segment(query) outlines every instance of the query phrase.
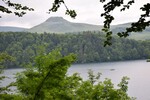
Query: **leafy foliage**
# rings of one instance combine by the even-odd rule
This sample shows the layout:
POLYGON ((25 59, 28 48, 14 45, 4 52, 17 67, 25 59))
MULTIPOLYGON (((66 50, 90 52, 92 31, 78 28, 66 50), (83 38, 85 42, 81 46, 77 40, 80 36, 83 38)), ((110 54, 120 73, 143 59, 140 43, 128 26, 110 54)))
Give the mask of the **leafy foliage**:
POLYGON ((6 61, 5 65, 10 68, 15 67, 23 66, 27 64, 25 63, 33 62, 34 57, 40 54, 40 51, 44 51, 46 50, 46 53, 50 52, 54 49, 58 47, 62 48, 62 52, 61 50, 62 55, 68 55, 69 53, 73 53, 77 55, 77 59, 75 63, 82 63, 101 62, 112 61, 125 60, 146 59, 150 56, 150 45, 149 40, 143 41, 138 41, 127 39, 121 39, 116 37, 112 38, 112 41, 113 45, 109 47, 103 47, 103 43, 105 39, 105 35, 103 33, 99 32, 93 32, 87 31, 85 32, 81 32, 74 34, 48 34, 50 33, 39 34, 33 33, 35 34, 29 33, 16 33, 14 32, 0 33, 0 52, 6 52, 12 56, 16 57, 16 62, 8 63, 6 61), (44 49, 45 46, 45 50, 44 49))
MULTIPOLYGON (((106 33, 106 38, 107 38, 105 42, 104 41, 104 46, 110 45, 112 44, 111 39, 112 41, 112 31, 110 30, 110 26, 112 22, 115 18, 109 13, 113 11, 118 7, 121 7, 120 11, 125 11, 125 10, 130 8, 130 6, 136 2, 133 0, 129 0, 127 4, 124 3, 124 0, 111 0, 105 4, 104 5, 103 7, 105 12, 101 14, 102 15, 100 16, 105 18, 104 24, 104 28, 101 30, 106 33)), ((145 20, 150 17, 150 3, 146 3, 143 7, 139 8, 144 12, 146 13, 142 14, 138 21, 131 24, 131 27, 126 28, 126 31, 117 33, 119 37, 125 37, 129 36, 129 33, 132 32, 139 32, 143 31, 147 27, 150 25, 150 20, 145 20)), ((26 6, 22 6, 22 5, 17 3, 13 3, 9 0, 3 0, 1 1, 5 3, 5 6, 1 5, 0 7, 0 11, 8 14, 13 13, 18 16, 21 17, 27 13, 24 11, 33 11, 34 9, 26 6), (14 12, 9 8, 13 8, 15 10, 14 12), (19 12, 20 11, 22 12, 19 12)), ((66 8, 66 14, 73 18, 74 18, 78 15, 77 14, 75 10, 70 10, 65 3, 65 1, 63 0, 54 0, 52 7, 52 8, 49 9, 49 13, 52 12, 56 12, 59 8, 62 3, 66 8)), ((107 1, 105 0, 100 0, 101 3, 105 3, 107 1)))
POLYGON ((127 87, 128 82, 128 78, 127 77, 123 77, 123 78, 119 85, 118 89, 115 89, 113 84, 110 79, 105 79, 104 81, 100 81, 99 79, 101 74, 99 73, 96 75, 94 75, 93 71, 89 70, 89 80, 84 80, 76 73, 70 76, 66 75, 68 69, 71 63, 75 60, 75 56, 73 55, 72 54, 64 57, 61 56, 60 52, 56 50, 55 52, 55 50, 51 52, 51 53, 37 56, 35 60, 35 63, 30 66, 28 66, 24 72, 18 73, 17 78, 16 84, 20 95, 19 96, 27 100, 51 100, 49 99, 56 100, 81 100, 85 99, 94 100, 132 100, 132 98, 130 98, 126 92, 127 92, 128 85, 127 87))
POLYGON ((9 55, 5 52, 1 52, 3 53, 0 53, 0 73, 2 73, 2 71, 5 66, 4 66, 6 62, 14 61, 15 60, 14 57, 13 57, 9 55))
MULTIPOLYGON (((5 63, 5 62, 9 62, 14 61, 14 58, 6 53, 4 52, 2 53, 0 53, 0 74, 4 73, 3 72, 3 70, 5 66, 4 67, 5 63)), ((11 87, 11 84, 7 86, 2 86, 0 85, 0 99, 2 95, 1 94, 4 94, 8 92, 9 91, 10 91, 9 87, 11 87)), ((0 79, 0 83, 2 82, 4 78, 8 78, 6 76, 2 76, 1 74, 0 79)))
MULTIPOLYGON (((123 2, 126 0, 109 0, 110 1, 103 5, 103 7, 105 12, 101 14, 102 15, 100 16, 105 18, 104 25, 102 31, 106 33, 106 38, 107 38, 105 42, 104 41, 104 46, 111 45, 112 45, 112 31, 110 30, 110 26, 113 20, 115 19, 110 13, 116 9, 117 7, 121 7, 120 12, 121 10, 121 12, 126 10, 130 8, 130 6, 136 2, 133 0, 128 0, 128 3, 126 4, 123 2)), ((143 7, 139 8, 144 12, 146 13, 142 14, 138 21, 131 24, 131 27, 126 28, 126 31, 120 32, 117 33, 119 37, 125 37, 129 36, 129 33, 134 32, 140 32, 144 30, 145 30, 146 27, 150 26, 150 20, 146 20, 146 18, 150 17, 150 3, 146 3, 147 4, 143 5, 143 7)), ((64 2, 64 0, 54 0, 53 6, 52 9, 49 10, 52 11, 56 12, 58 8, 59 8, 61 3, 64 3, 64 4, 66 8, 66 14, 70 15, 73 18, 77 17, 76 16, 76 12, 73 10, 68 10, 68 9, 64 2)), ((101 3, 106 3, 104 2, 109 1, 107 0, 100 0, 101 3)))
MULTIPOLYGON (((103 7, 105 12, 100 15, 105 18, 104 25, 104 29, 103 27, 102 31, 106 32, 107 41, 106 39, 105 44, 104 46, 113 44, 111 43, 112 35, 112 31, 110 30, 110 26, 112 22, 115 18, 109 13, 113 11, 118 7, 121 7, 121 10, 119 11, 126 11, 124 10, 129 9, 132 4, 136 2, 133 0, 129 0, 127 4, 124 5, 124 0, 111 0, 110 2, 106 3, 103 7)), ((116 34, 119 34, 117 35, 121 37, 125 37, 129 36, 130 31, 131 32, 140 32, 144 30, 146 30, 144 29, 150 25, 150 20, 146 20, 146 18, 150 17, 150 3, 146 3, 148 4, 143 5, 143 7, 139 8, 144 12, 146 13, 142 14, 138 21, 131 24, 131 27, 125 29, 127 30, 123 32, 119 32, 116 34)), ((105 0, 100 0, 100 2, 105 2, 105 0)))
MULTIPOLYGON (((128 87, 127 88, 128 81, 127 83, 128 78, 127 77, 123 77, 122 81, 117 85, 121 88, 115 89, 110 79, 105 79, 103 82, 101 81, 96 84, 94 83, 99 79, 100 75, 94 76, 92 71, 89 72, 89 80, 85 81, 77 74, 75 74, 71 76, 67 76, 66 74, 67 70, 71 64, 75 59, 75 56, 73 55, 62 57, 58 51, 52 51, 54 52, 47 54, 49 55, 43 54, 39 55, 35 60, 35 63, 31 63, 31 66, 28 66, 26 70, 23 72, 18 74, 17 79, 16 85, 20 94, 16 94, 10 95, 12 94, 3 93, 3 91, 7 89, 1 88, 0 91, 1 89, 0 97, 5 100, 8 99, 13 99, 18 100, 23 99, 30 100, 32 99, 37 100, 41 100, 45 99, 47 100, 51 99, 55 100, 68 100, 66 99, 75 100, 81 100, 85 99, 94 100, 131 100, 133 99, 129 97, 127 93, 126 94, 128 87)), ((106 38, 107 36, 107 42, 106 40, 105 45, 111 45, 110 39, 111 40, 113 39, 111 38, 112 33, 109 29, 112 21, 115 18, 109 14, 111 10, 112 11, 117 7, 121 6, 123 4, 123 0, 112 0, 111 2, 107 3, 104 7, 105 13, 101 14, 106 18, 103 31, 107 33, 106 38)), ((144 30, 146 27, 150 25, 150 21, 146 21, 145 19, 150 16, 150 4, 148 3, 142 7, 141 10, 146 12, 144 13, 146 14, 141 15, 138 22, 132 24, 131 28, 127 28, 125 32, 119 33, 117 34, 121 37, 127 37, 129 32, 136 32, 144 30)), ((5 6, 11 7, 16 10, 18 10, 14 12, 12 11, 6 7, 2 6, 0 6, 0 11, 8 14, 13 13, 18 16, 21 17, 24 15, 26 10, 30 11, 34 10, 25 6, 23 8, 21 4, 12 3, 8 0, 1 0, 7 5, 5 6)), ((70 17, 75 18, 77 14, 74 10, 69 10, 65 4, 63 0, 55 0, 52 9, 48 10, 51 11, 56 12, 62 2, 65 5, 66 9, 66 14, 72 16, 70 17)), ((15 46, 11 49, 15 49, 19 50, 13 54, 19 54, 21 58, 21 51, 22 51, 24 47, 25 49, 26 41, 24 46, 23 47, 22 43, 18 42, 17 44, 12 44, 15 46)), ((123 5, 125 7, 120 10, 123 11, 127 8, 129 8, 132 3, 134 3, 134 0, 130 1, 129 1, 127 5, 123 5)), ((85 52, 86 41, 82 41, 83 45, 79 45, 82 47, 81 54, 85 52)), ((38 39, 41 41, 34 41, 40 43, 43 43, 41 42, 44 36, 40 35, 42 38, 38 39)), ((33 50, 30 48, 28 48, 31 53, 34 56, 33 50)), ((56 45, 60 41, 56 39, 56 45)), ((0 58, 0 62, 1 60, 3 63, 3 58, 0 58)), ((105 2, 105 0, 100 0, 101 2, 105 2)), ((6 49, 4 45, 2 49, 6 49)), ((135 48, 132 52, 136 51, 136 49, 135 48)), ((95 53, 96 56, 99 53, 95 53)), ((109 49, 111 53, 111 49, 109 48, 109 49)), ((36 55, 36 51, 35 49, 35 53, 36 55)), ((12 52, 11 50, 9 51, 12 52)))
MULTIPOLYGON (((5 5, 0 5, 0 12, 1 12, 9 14, 14 13, 14 15, 15 15, 19 17, 21 17, 25 14, 27 13, 24 11, 34 11, 34 9, 32 8, 30 8, 26 6, 22 6, 22 5, 18 3, 14 3, 9 0, 1 0, 4 4, 5 5)), ((1 15, 0 17, 1 19, 1 15)))
POLYGON ((57 50, 56 51, 52 51, 52 52, 46 55, 44 53, 44 55, 42 54, 38 56, 35 59, 35 63, 33 67, 32 65, 27 67, 27 70, 20 74, 18 74, 17 83, 18 90, 25 96, 29 97, 31 100, 31 98, 35 100, 45 98, 50 99, 55 98, 56 94, 60 88, 62 84, 61 82, 64 80, 64 77, 66 73, 68 68, 73 61, 75 60, 75 56, 71 54, 63 58, 57 50))
MULTIPOLYGON (((136 2, 133 0, 129 0, 127 4, 124 3, 124 0, 111 0, 103 6, 105 12, 100 15, 105 18, 104 25, 102 31, 106 33, 106 38, 107 38, 105 42, 104 41, 104 46, 111 45, 112 45, 112 41, 111 43, 112 37, 112 31, 110 30, 110 26, 112 22, 115 18, 109 13, 113 11, 118 7, 121 7, 120 11, 126 11, 124 10, 129 9, 132 4, 136 2)), ((150 3, 146 3, 148 4, 143 5, 143 7, 139 8, 144 12, 146 13, 142 14, 138 21, 131 24, 131 27, 126 28, 126 31, 117 33, 119 37, 125 37, 129 36, 129 33, 132 32, 139 32, 143 31, 144 29, 150 25, 150 21, 145 19, 150 16, 150 3)), ((12 7, 17 11, 12 11, 8 8, 4 6, 0 6, 0 11, 4 13, 9 13, 7 14, 13 13, 18 16, 21 17, 25 14, 26 14, 25 10, 31 11, 35 10, 26 6, 22 6, 21 4, 15 3, 10 2, 10 0, 2 0, 2 2, 4 2, 6 6, 11 7, 12 7), (18 10, 20 11, 22 12, 18 12, 18 10)), ((49 9, 49 13, 52 12, 56 12, 59 8, 62 3, 66 8, 66 14, 73 18, 74 18, 78 15, 77 14, 75 10, 70 10, 65 3, 65 1, 63 0, 54 0, 53 4, 51 9, 49 9)), ((103 3, 107 1, 105 0, 101 0, 99 1, 103 3)))
POLYGON ((68 15, 73 18, 75 18, 77 15, 75 10, 70 10, 65 3, 64 0, 54 0, 53 5, 51 9, 49 9, 49 14, 52 10, 52 12, 56 12, 62 3, 66 8, 66 15, 68 15))

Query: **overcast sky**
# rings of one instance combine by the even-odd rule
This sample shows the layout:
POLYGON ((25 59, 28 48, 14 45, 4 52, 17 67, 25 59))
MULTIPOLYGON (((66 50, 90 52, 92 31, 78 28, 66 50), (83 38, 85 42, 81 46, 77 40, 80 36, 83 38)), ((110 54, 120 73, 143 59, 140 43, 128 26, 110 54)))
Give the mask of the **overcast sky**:
MULTIPOLYGON (((53 13, 49 14, 47 13, 49 8, 51 8, 53 0, 11 0, 11 1, 20 3, 27 6, 32 7, 36 10, 32 12, 28 12, 27 14, 20 18, 11 14, 10 15, 6 14, 0 12, 0 16, 1 14, 2 18, 0 18, 0 26, 14 26, 21 27, 30 28, 43 22, 50 17, 55 16, 60 16, 72 22, 87 23, 91 24, 102 25, 104 20, 100 15, 103 11, 103 5, 98 1, 100 0, 65 0, 67 6, 71 9, 72 9, 76 10, 77 14, 77 15, 76 19, 73 19, 66 15, 65 14, 65 8, 62 4, 58 12, 53 13)), ((113 24, 118 24, 130 22, 137 21, 140 16, 141 13, 140 10, 138 10, 142 5, 148 3, 146 2, 150 2, 150 0, 135 0, 136 3, 130 8, 130 12, 129 10, 123 13, 121 11, 121 14, 117 8, 115 12, 112 12, 112 15, 116 18, 113 24)), ((1 0, 0 3, 1 4, 2 4, 1 0)))

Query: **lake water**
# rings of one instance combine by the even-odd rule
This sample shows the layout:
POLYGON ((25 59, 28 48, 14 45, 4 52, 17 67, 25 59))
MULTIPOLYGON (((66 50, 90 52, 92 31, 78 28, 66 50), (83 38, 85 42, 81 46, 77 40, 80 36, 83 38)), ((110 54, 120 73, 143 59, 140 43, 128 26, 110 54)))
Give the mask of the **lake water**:
MULTIPOLYGON (((69 68, 68 73, 70 75, 76 72, 77 72, 85 79, 87 79, 88 73, 87 75, 88 69, 92 69, 94 72, 95 73, 99 72, 102 73, 101 80, 105 80, 103 79, 108 78, 112 79, 112 82, 115 83, 115 86, 120 82, 122 77, 124 76, 128 76, 130 78, 129 83, 129 85, 128 94, 133 97, 137 97, 137 100, 150 100, 150 62, 146 62, 146 60, 138 60, 134 61, 130 61, 116 62, 98 63, 84 64, 79 64, 73 65, 69 68)), ((8 69, 10 70, 5 70, 4 75, 5 75, 11 78, 10 79, 6 79, 5 82, 2 83, 2 85, 5 85, 11 82, 11 81, 15 81, 15 79, 11 79, 15 76, 13 74, 17 72, 19 72, 23 69, 8 69)))

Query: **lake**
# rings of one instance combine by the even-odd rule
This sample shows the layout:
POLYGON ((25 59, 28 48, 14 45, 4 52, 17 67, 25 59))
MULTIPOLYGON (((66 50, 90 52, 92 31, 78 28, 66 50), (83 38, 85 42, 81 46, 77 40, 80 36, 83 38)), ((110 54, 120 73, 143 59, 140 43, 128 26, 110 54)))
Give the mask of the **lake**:
MULTIPOLYGON (((133 61, 129 61, 113 62, 99 63, 81 64, 76 64, 71 66, 68 70, 68 74, 71 75, 76 72, 77 72, 85 79, 87 79, 88 73, 87 75, 88 69, 92 69, 94 72, 95 73, 99 72, 102 73, 101 80, 105 80, 103 79, 108 78, 112 79, 112 82, 115 83, 115 87, 120 82, 122 77, 124 76, 128 76, 130 78, 129 83, 129 85, 128 94, 133 97, 137 97, 137 100, 150 100, 150 62, 146 62, 146 60, 137 60, 133 61)), ((16 79, 13 79, 14 75, 13 74, 17 72, 19 72, 23 69, 7 69, 9 70, 5 70, 4 75, 5 75, 11 78, 10 79, 6 79, 5 82, 2 83, 2 85, 5 85, 16 79)))

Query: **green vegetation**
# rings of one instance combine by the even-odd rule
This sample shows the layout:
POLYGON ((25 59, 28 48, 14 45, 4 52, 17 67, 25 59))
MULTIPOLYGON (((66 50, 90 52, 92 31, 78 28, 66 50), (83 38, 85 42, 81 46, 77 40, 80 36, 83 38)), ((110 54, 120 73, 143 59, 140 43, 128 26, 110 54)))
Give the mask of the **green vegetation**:
MULTIPOLYGON (((30 62, 25 71, 17 75, 17 82, 14 84, 17 86, 18 92, 13 94, 9 94, 5 93, 6 88, 0 88, 0 97, 3 100, 44 100, 81 100, 85 99, 94 100, 129 100, 133 99, 127 95, 128 86, 127 77, 123 77, 122 81, 118 85, 119 89, 115 89, 110 79, 106 79, 106 80, 95 83, 99 79, 100 75, 94 76, 92 71, 89 71, 89 80, 85 81, 77 74, 71 76, 67 76, 66 73, 70 65, 75 59, 74 55, 64 56, 66 57, 61 56, 58 51, 53 51, 51 50, 57 47, 62 47, 62 54, 65 55, 72 52, 77 54, 77 62, 82 63, 88 62, 103 61, 127 60, 134 59, 138 59, 147 58, 150 54, 150 48, 149 41, 143 41, 138 42, 133 40, 125 39, 112 38, 112 32, 110 29, 110 25, 114 18, 110 13, 117 7, 121 7, 121 11, 128 9, 134 2, 134 0, 129 1, 125 6, 123 0, 111 0, 110 2, 106 3, 103 7, 105 11, 101 16, 105 18, 103 31, 106 32, 107 39, 104 46, 114 44, 112 47, 108 47, 104 49, 102 44, 104 39, 104 35, 99 33, 92 34, 91 32, 83 32, 84 34, 70 34, 63 35, 57 34, 49 34, 45 33, 40 35, 36 34, 26 33, 0 33, 0 52, 5 52, 17 58, 17 63, 6 63, 7 66, 20 66, 24 63, 25 64, 30 62), (52 51, 52 53, 46 54, 47 53, 41 54, 38 50, 43 47, 39 46, 43 44, 46 48, 47 52, 52 51), (36 55, 40 55, 35 58, 35 63, 33 59, 36 55)), ((127 28, 125 32, 119 32, 117 36, 123 37, 127 37, 130 32, 138 32, 143 31, 146 27, 150 25, 150 21, 145 20, 149 17, 150 4, 148 3, 139 9, 146 13, 141 15, 138 21, 134 23, 132 23, 131 27, 127 28)), ((26 12, 24 11, 33 11, 33 8, 30 8, 17 3, 13 3, 8 0, 1 0, 5 4, 1 6, 0 11, 8 14, 13 13, 19 17, 23 16, 26 12)), ((66 8, 66 14, 74 18, 76 17, 77 13, 73 10, 68 9, 68 8, 63 0, 54 0, 53 7, 48 11, 56 12, 62 3, 66 8)), ((0 63, 5 61, 0 54, 0 63)), ((105 2, 105 0, 100 0, 100 2, 105 2)), ((0 79, 4 79, 2 76, 0 79)))
MULTIPOLYGON (((4 80, 2 79, 7 78, 6 76, 2 76, 1 74, 3 73, 3 69, 4 69, 6 63, 10 63, 15 60, 13 57, 4 52, 2 53, 0 53, 0 83, 4 80)), ((10 91, 9 86, 10 88, 11 84, 7 86, 4 86, 6 87, 1 86, 1 83, 0 85, 0 94, 3 94, 4 92, 4 94, 9 91, 10 91)), ((1 95, 0 97, 1 99, 1 95)))
MULTIPOLYGON (((126 0, 100 0, 100 2, 104 4, 103 7, 104 11, 105 12, 101 13, 101 17, 104 17, 105 20, 104 21, 103 27, 102 31, 106 33, 106 39, 104 43, 104 46, 111 45, 112 45, 111 39, 112 41, 112 35, 113 31, 111 29, 111 24, 115 18, 112 14, 112 12, 116 10, 117 9, 119 9, 121 13, 122 12, 128 10, 129 10, 129 8, 137 1, 133 0, 127 0, 127 2, 124 1, 126 0)), ((150 26, 150 20, 146 20, 148 17, 149 19, 150 13, 150 4, 148 1, 147 3, 143 5, 140 9, 143 13, 140 16, 137 22, 134 22, 130 25, 132 26, 127 27, 124 31, 121 31, 117 32, 117 35, 120 37, 128 37, 131 32, 142 32, 144 30, 149 26, 150 26)), ((75 10, 72 10, 68 9, 68 8, 65 3, 65 0, 54 0, 53 6, 52 7, 49 11, 55 12, 58 11, 58 10, 61 6, 62 3, 66 8, 66 14, 73 18, 77 17, 75 16, 77 15, 75 10)))
MULTIPOLYGON (((101 0, 98 2, 104 3, 103 7, 104 11, 101 15, 101 17, 104 17, 104 23, 102 31, 106 33, 106 39, 104 43, 104 46, 110 45, 112 44, 111 39, 112 41, 112 35, 113 31, 111 29, 111 24, 115 18, 112 14, 112 12, 116 10, 118 8, 120 9, 120 13, 121 12, 128 10, 129 10, 130 6, 132 6, 135 2, 135 0, 128 0, 126 3, 125 0, 101 0), (107 1, 109 2, 106 2, 107 1)), ((150 4, 148 1, 147 3, 143 5, 140 9, 143 13, 140 16, 137 22, 133 22, 131 25, 131 26, 126 28, 125 31, 121 31, 117 32, 117 35, 120 37, 128 37, 131 32, 141 32, 147 28, 149 25, 150 27, 150 20, 147 20, 148 17, 149 19, 150 13, 150 4)), ((13 14, 20 17, 22 17, 25 13, 26 15, 26 11, 34 11, 34 9, 26 6, 22 6, 22 4, 18 3, 12 2, 9 0, 1 0, 3 4, 4 5, 0 6, 0 12, 8 14, 14 13, 13 14)), ((75 18, 77 15, 76 11, 74 10, 69 9, 65 2, 65 0, 53 0, 52 7, 50 8, 48 13, 55 12, 59 11, 58 10, 63 4, 66 9, 66 10, 65 14, 70 16, 71 18, 75 18)), ((0 17, 1 19, 1 15, 0 17)))
POLYGON ((30 64, 26 66, 26 70, 22 72, 17 74, 17 81, 15 82, 15 86, 17 86, 17 91, 13 93, 15 94, 0 93, 0 98, 3 100, 86 100, 84 99, 93 100, 133 100, 134 98, 129 97, 127 93, 128 87, 128 82, 129 78, 125 77, 123 77, 121 81, 118 85, 117 90, 114 86, 110 79, 105 79, 104 81, 100 81, 99 79, 101 74, 99 72, 96 76, 90 69, 89 72, 89 78, 88 80, 84 80, 76 73, 70 76, 66 75, 67 71, 67 70, 75 59, 75 55, 71 54, 67 56, 62 56, 59 50, 54 50, 50 53, 46 54, 41 52, 35 59, 35 62, 30 64))
MULTIPOLYGON (((1 0, 2 5, 0 5, 0 12, 8 14, 13 14, 19 17, 21 17, 26 14, 27 11, 34 11, 34 9, 32 8, 26 7, 28 6, 23 6, 22 4, 10 1, 11 0, 1 0)), ((2 17, 1 15, 0 18, 2 17)))
POLYGON ((73 53, 77 55, 77 59, 75 63, 82 63, 101 62, 112 61, 125 60, 146 59, 150 56, 150 42, 149 40, 145 41, 138 41, 127 39, 113 38, 112 40, 113 46, 103 47, 103 43, 105 39, 105 38, 104 34, 100 32, 96 32, 86 31, 87 32, 83 32, 74 34, 50 34, 46 33, 42 34, 23 33, 6 32, 8 33, 1 32, 0 35, 0 52, 6 52, 10 55, 14 57, 16 57, 16 62, 11 63, 7 63, 7 68, 9 65, 9 68, 14 67, 18 67, 27 63, 31 62, 32 59, 37 55, 38 55, 38 51, 43 47, 39 47, 42 45, 46 48, 46 53, 50 52, 54 49, 58 47, 62 48, 62 52, 61 50, 62 55, 67 55, 71 53, 73 53))
POLYGON ((40 33, 46 32, 51 33, 61 33, 74 32, 87 31, 91 30, 89 31, 97 31, 102 29, 102 26, 98 25, 94 25, 82 23, 76 23, 70 22, 66 20, 61 17, 52 17, 48 18, 45 22, 42 22, 42 23, 27 30, 24 31, 33 32, 31 33, 35 32, 40 33))
MULTIPOLYGON (((39 34, 42 33, 46 32, 47 33, 69 33, 71 34, 77 32, 75 33, 86 31, 98 31, 102 29, 102 25, 96 25, 81 23, 76 23, 70 22, 65 19, 61 17, 51 17, 49 18, 45 21, 40 24, 33 27, 29 29, 22 28, 16 27, 0 26, 0 32, 24 32, 39 33, 39 34)), ((143 32, 136 32, 136 33, 134 32, 130 33, 129 39, 140 40, 146 40, 150 39, 150 27, 146 28, 143 32)), ((126 24, 112 25, 111 24, 111 29, 114 34, 112 35, 116 35, 115 33, 121 32, 126 30, 125 29, 131 25, 131 23, 124 23, 126 24)))
MULTIPOLYGON (((107 2, 104 0, 100 0, 100 2, 105 3, 103 7, 104 9, 104 13, 101 14, 101 17, 104 17, 105 19, 102 31, 106 33, 106 36, 107 40, 105 42, 104 46, 109 45, 111 45, 112 33, 113 33, 111 29, 110 28, 111 23, 112 23, 114 19, 115 21, 115 17, 112 14, 112 12, 116 10, 117 8, 120 9, 120 13, 121 12, 125 11, 130 8, 131 5, 135 3, 135 0, 128 0, 127 2, 123 2, 126 0, 111 0, 108 2, 107 2)), ((149 25, 150 27, 150 20, 146 20, 148 17, 149 19, 150 13, 150 3, 148 3, 144 4, 141 8, 140 6, 140 10, 143 12, 140 16, 137 22, 133 22, 130 27, 128 27, 124 30, 126 31, 120 31, 116 34, 120 37, 128 37, 131 32, 141 32, 147 28, 149 25)))

